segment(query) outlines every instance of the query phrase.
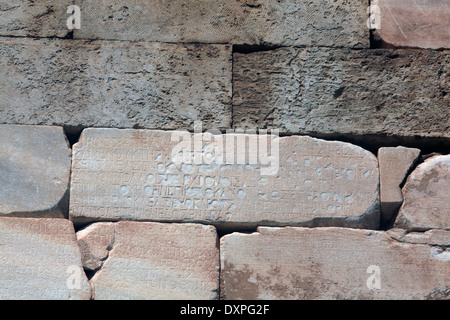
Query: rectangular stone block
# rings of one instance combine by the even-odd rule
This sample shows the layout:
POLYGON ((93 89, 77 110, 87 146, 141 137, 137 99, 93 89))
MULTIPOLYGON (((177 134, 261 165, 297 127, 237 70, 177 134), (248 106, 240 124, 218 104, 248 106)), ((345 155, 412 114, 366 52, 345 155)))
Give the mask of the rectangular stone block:
POLYGON ((188 44, 184 45, 143 42, 63 40, 57 39, 32 39, 2 38, 0 42, 0 65, 3 75, 0 79, 0 123, 61 125, 71 129, 81 127, 161 128, 166 129, 191 128, 194 120, 202 120, 205 127, 228 128, 231 121, 231 46, 188 44))
POLYGON ((400 187, 406 178, 409 172, 420 156, 421 150, 414 148, 407 148, 399 146, 400 147, 383 147, 378 150, 378 159, 380 175, 380 189, 381 219, 387 222, 394 218, 403 201, 403 198, 400 187))
POLYGON ((75 236, 75 231, 71 222, 67 219, 25 218, 0 217, 0 299, 5 300, 58 300, 79 299, 88 300, 91 296, 91 287, 85 274, 81 262, 81 254, 75 236))
POLYGON ((377 228, 379 223, 378 163, 373 154, 357 146, 348 143, 321 140, 303 136, 279 137, 274 134, 233 134, 191 133, 183 131, 170 131, 90 128, 84 130, 78 143, 74 145, 71 186, 70 218, 78 225, 92 221, 131 220, 196 222, 211 223, 222 228, 237 227, 252 227, 259 225, 351 226, 361 228, 377 228))
POLYGON ((376 27, 373 32, 375 41, 380 41, 382 46, 413 47, 437 49, 442 48, 450 48, 450 2, 447 0, 371 0, 371 4, 373 8, 372 20, 375 20, 376 27))
POLYGON ((73 34, 75 38, 88 39, 143 40, 161 42, 196 42, 242 44, 266 44, 292 46, 296 45, 365 48, 369 48, 369 30, 367 26, 367 2, 352 0, 327 1, 323 0, 308 1, 294 0, 283 1, 261 0, 228 0, 224 1, 202 0, 177 1, 147 0, 77 0, 74 2, 82 8, 82 27, 73 34))
POLYGON ((66 21, 70 16, 67 12, 68 7, 73 4, 73 0, 48 0, 34 1, 12 0, 0 0, 0 36, 29 37, 65 37, 70 31, 66 25, 66 21))
POLYGON ((234 233, 221 237, 221 296, 225 299, 287 299, 291 300, 304 299, 360 300, 375 299, 448 299, 450 291, 450 252, 446 249, 431 245, 403 243, 392 239, 387 232, 341 228, 272 228, 260 227, 258 232, 250 234, 234 233))
POLYGON ((80 240, 83 244, 83 256, 92 257, 91 252, 108 249, 107 254, 103 259, 101 266, 91 280, 94 290, 96 300, 153 300, 157 299, 168 300, 206 300, 218 298, 219 284, 219 254, 217 233, 214 227, 197 224, 166 224, 146 222, 120 222, 116 223, 104 223, 97 227, 94 223, 86 229, 78 232, 80 240), (110 243, 105 242, 108 238, 110 243))
POLYGON ((71 165, 71 151, 62 127, 10 125, 0 125, 0 216, 63 218, 67 218, 69 205, 69 185, 71 165))
POLYGON ((450 54, 446 51, 418 50, 387 50, 383 49, 357 50, 322 48, 282 48, 275 50, 234 55, 234 69, 233 121, 235 128, 276 128, 284 132, 329 136, 348 136, 367 135, 388 137, 421 138, 438 138, 449 140, 450 111, 449 104, 450 81, 448 71, 450 63, 450 54))

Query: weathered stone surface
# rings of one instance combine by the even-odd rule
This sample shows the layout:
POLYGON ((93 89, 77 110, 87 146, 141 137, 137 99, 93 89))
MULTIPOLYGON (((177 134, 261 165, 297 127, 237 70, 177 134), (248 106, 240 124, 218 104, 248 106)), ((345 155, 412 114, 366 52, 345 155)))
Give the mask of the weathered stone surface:
MULTIPOLYGON (((217 234, 214 227, 197 224, 166 224, 147 222, 125 222, 112 223, 114 238, 107 258, 100 269, 91 280, 94 290, 96 300, 131 299, 199 300, 214 299, 218 298, 219 282, 219 255, 217 234)), ((88 229, 97 236, 103 233, 110 234, 111 224, 102 224, 97 227, 88 229)), ((89 247, 82 245, 82 249, 97 250, 103 250, 105 242, 89 241, 89 247)))
POLYGON ((197 222, 210 223, 224 227, 236 226, 253 227, 257 225, 351 226, 361 228, 377 228, 379 224, 378 163, 373 154, 357 146, 347 143, 321 140, 303 136, 282 137, 266 135, 237 134, 216 135, 196 133, 122 129, 104 129, 90 128, 83 131, 80 142, 74 145, 71 190, 70 218, 77 224, 102 220, 140 220, 197 222), (262 141, 271 139, 270 146, 270 171, 264 162, 262 141), (250 163, 251 142, 260 139, 259 157, 254 163, 250 163), (181 144, 190 144, 200 136, 200 149, 179 149, 181 144), (197 150, 205 152, 199 162, 191 157, 197 150), (180 151, 189 157, 183 162, 176 162, 180 151), (225 148, 227 154, 226 159, 218 157, 225 148), (206 150, 215 148, 215 152, 208 154, 206 150), (228 152, 230 144, 236 151, 228 152), (228 163, 228 153, 234 158, 228 163), (239 162, 242 154, 246 161, 239 162))
POLYGON ((0 123, 37 124, 58 124, 69 128, 76 127, 139 127, 165 129, 193 128, 193 120, 202 120, 206 128, 216 127, 225 128, 230 127, 231 115, 231 48, 225 45, 167 44, 146 42, 104 41, 88 41, 49 39, 29 39, 5 38, 0 41, 0 67, 3 75, 0 79, 0 123))
POLYGON ((71 152, 63 131, 61 127, 6 125, 0 125, 0 215, 46 217, 67 217, 68 211, 68 197, 71 161, 71 152))
POLYGON ((406 0, 371 0, 371 5, 379 7, 379 29, 374 29, 374 39, 383 41, 386 45, 427 48, 435 49, 442 48, 450 48, 450 2, 447 0, 418 0, 414 1, 406 0))
POLYGON ((110 222, 100 223, 102 222, 92 224, 85 228, 77 232, 76 236, 82 252, 82 262, 85 269, 93 271, 99 269, 102 265, 104 261, 108 256, 113 244, 114 238, 114 224, 110 222))
POLYGON ((11 0, 0 0, 0 36, 43 37, 65 37, 69 31, 66 25, 66 20, 71 16, 67 12, 68 7, 73 4, 73 0, 57 0, 35 1, 11 0))
POLYGON ((367 16, 367 3, 355 0, 328 1, 324 0, 306 1, 290 0, 286 1, 258 0, 230 0, 217 2, 212 0, 193 1, 129 0, 112 1, 108 0, 76 0, 75 3, 80 5, 83 11, 83 27, 74 33, 74 38, 92 39, 144 40, 162 42, 198 42, 244 44, 265 44, 349 47, 356 48, 369 47, 369 31, 366 24, 367 16))
POLYGON ((414 170, 408 178, 402 190, 404 200, 395 223, 397 227, 405 229, 419 230, 436 229, 445 229, 450 230, 450 208, 449 201, 450 179, 450 155, 444 156, 436 156, 428 159, 414 170))
POLYGON ((0 299, 23 300, 42 300, 90 299, 91 289, 82 267, 80 250, 75 237, 75 233, 72 223, 66 219, 26 218, 0 217, 0 299))
POLYGON ((418 159, 421 153, 420 149, 400 147, 393 148, 389 147, 383 147, 378 150, 378 157, 380 176, 380 192, 381 218, 386 221, 391 220, 403 202, 403 199, 400 187, 414 164, 418 159))
POLYGON ((435 137, 450 138, 450 112, 449 103, 450 81, 447 68, 450 64, 450 53, 445 51, 419 50, 356 50, 321 48, 281 48, 276 50, 234 55, 234 88, 233 103, 234 127, 239 128, 276 128, 286 132, 316 135, 352 135, 376 135, 404 137, 435 137))
POLYGON ((245 234, 235 233, 221 237, 221 296, 226 299, 404 299, 449 298, 443 295, 450 286, 450 252, 434 246, 401 243, 390 238, 386 232, 343 228, 270 228, 260 227, 259 233, 245 234), (380 277, 378 282, 374 279, 377 272, 380 277))
POLYGON ((417 244, 425 244, 441 246, 450 246, 450 231, 439 229, 435 229, 429 230, 425 232, 409 232, 403 229, 394 228, 387 231, 390 237, 398 241, 417 244))

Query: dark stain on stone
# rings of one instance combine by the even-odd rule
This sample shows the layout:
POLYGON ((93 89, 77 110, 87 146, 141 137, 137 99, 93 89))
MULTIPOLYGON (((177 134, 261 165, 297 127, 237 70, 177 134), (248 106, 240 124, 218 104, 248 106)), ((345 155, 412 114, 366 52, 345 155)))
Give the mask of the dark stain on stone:
POLYGON ((341 87, 337 89, 334 93, 334 98, 336 99, 340 97, 341 96, 345 89, 345 87, 341 87))

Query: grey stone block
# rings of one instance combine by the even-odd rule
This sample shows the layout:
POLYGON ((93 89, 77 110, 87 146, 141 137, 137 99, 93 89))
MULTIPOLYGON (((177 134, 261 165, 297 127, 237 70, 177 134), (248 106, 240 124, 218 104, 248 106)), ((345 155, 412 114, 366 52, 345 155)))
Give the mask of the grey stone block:
POLYGON ((366 23, 367 17, 367 2, 355 0, 340 0, 336 1, 318 0, 311 1, 295 0, 282 1, 264 0, 237 0, 216 1, 212 0, 192 1, 132 0, 78 0, 74 2, 82 8, 82 28, 74 33, 75 38, 86 39, 103 39, 142 40, 162 42, 197 42, 243 44, 261 44, 325 46, 369 48, 369 30, 366 23))
POLYGON ((71 152, 61 127, 33 126, 7 125, 0 125, 0 215, 30 217, 68 217, 68 198, 71 162, 71 152))
POLYGON ((108 41, 82 41, 76 40, 3 38, 0 42, 0 67, 3 75, 0 79, 0 123, 61 125, 67 128, 88 127, 159 128, 163 129, 192 128, 194 120, 202 120, 205 128, 226 128, 230 126, 231 118, 231 46, 188 44, 184 45, 143 42, 108 41))
POLYGON ((276 50, 234 55, 234 70, 233 121, 235 128, 276 128, 284 132, 317 135, 369 135, 407 137, 433 137, 450 138, 450 81, 448 73, 450 62, 450 53, 446 51, 420 50, 389 50, 385 49, 367 50, 334 49, 328 48, 281 48, 276 50))

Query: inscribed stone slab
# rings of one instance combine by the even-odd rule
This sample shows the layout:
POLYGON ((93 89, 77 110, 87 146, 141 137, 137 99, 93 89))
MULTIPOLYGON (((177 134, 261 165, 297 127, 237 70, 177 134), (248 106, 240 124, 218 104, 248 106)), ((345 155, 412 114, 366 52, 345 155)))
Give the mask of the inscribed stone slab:
POLYGON ((72 170, 70 217, 77 225, 91 221, 132 220, 201 222, 218 225, 252 227, 260 225, 350 226, 364 228, 375 228, 379 225, 378 163, 373 154, 357 146, 348 143, 321 140, 303 136, 279 137, 274 134, 218 134, 122 129, 85 129, 82 134, 80 142, 74 145, 74 158, 72 170), (185 161, 179 162, 179 151, 188 156, 185 161), (199 163, 192 154, 199 154, 201 158, 199 163), (259 148, 255 149, 254 141, 258 141, 259 148), (200 141, 200 150, 197 146, 194 141, 200 141), (258 157, 250 160, 255 151, 258 157), (227 151, 229 146, 233 147, 233 151, 227 151), (270 159, 270 168, 265 165, 270 159), (216 151, 208 153, 207 149, 216 151))

